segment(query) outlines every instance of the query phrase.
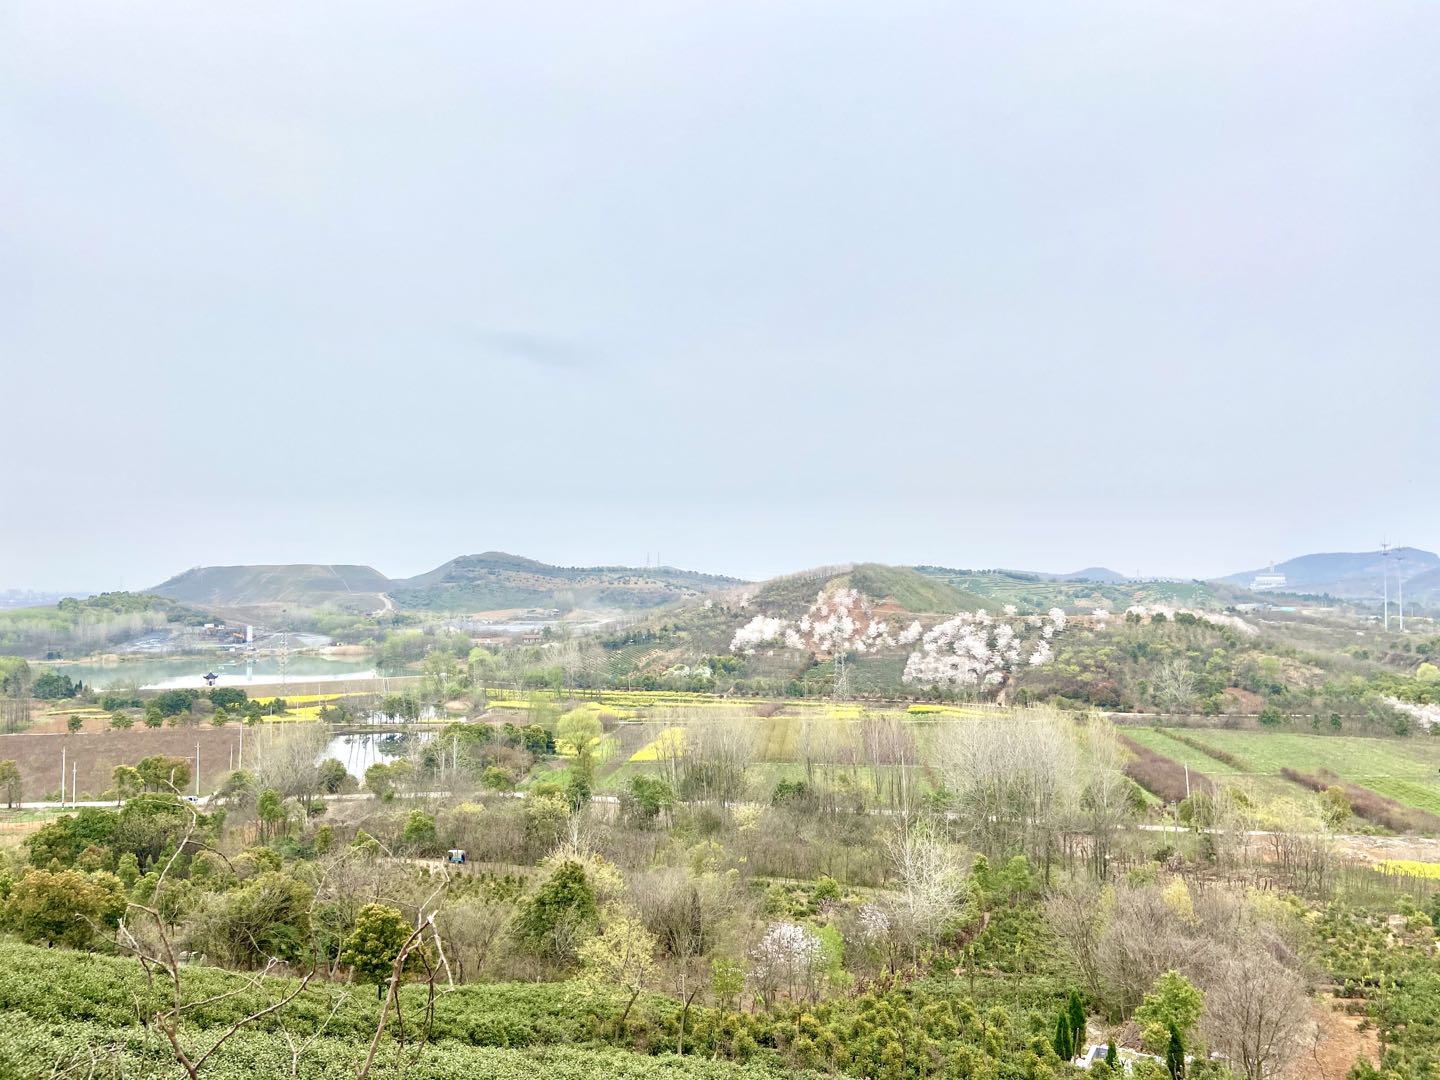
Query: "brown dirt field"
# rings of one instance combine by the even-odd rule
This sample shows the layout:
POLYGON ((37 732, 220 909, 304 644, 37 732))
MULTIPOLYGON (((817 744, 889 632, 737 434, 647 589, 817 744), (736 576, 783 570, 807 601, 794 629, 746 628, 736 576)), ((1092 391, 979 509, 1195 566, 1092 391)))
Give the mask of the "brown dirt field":
POLYGON ((1279 1080, 1345 1080, 1352 1066, 1362 1058, 1377 1066, 1379 1061, 1378 1035, 1373 1028, 1363 1031, 1357 1030, 1361 1018, 1342 1011, 1341 1004, 1328 996, 1312 1003, 1312 1016, 1317 1028, 1316 1040, 1305 1048, 1279 1075, 1279 1080))
MULTIPOLYGON (((0 735, 0 760, 15 760, 21 771, 25 801, 41 801, 51 793, 58 793, 61 751, 65 750, 67 766, 66 788, 68 794, 70 761, 76 763, 75 777, 82 801, 97 799, 110 787, 110 773, 117 764, 134 764, 144 757, 163 754, 194 760, 196 742, 201 744, 202 790, 213 790, 229 769, 232 750, 239 748, 240 725, 217 728, 208 725, 189 728, 133 728, 127 731, 84 732, 79 734, 30 732, 0 735)), ((252 730, 245 731, 248 756, 252 730)))
POLYGON ((1342 853, 1351 859, 1372 864, 1393 860, 1409 860, 1440 863, 1440 839, 1409 835, 1379 836, 1347 835, 1336 837, 1337 846, 1342 853))

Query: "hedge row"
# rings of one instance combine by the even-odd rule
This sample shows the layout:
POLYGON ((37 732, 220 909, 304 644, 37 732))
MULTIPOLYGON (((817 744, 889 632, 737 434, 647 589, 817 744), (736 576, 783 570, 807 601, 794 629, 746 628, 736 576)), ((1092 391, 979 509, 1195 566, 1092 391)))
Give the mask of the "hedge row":
MULTIPOLYGON (((584 1080, 791 1080, 811 1075, 757 1060, 743 1065, 674 1055, 650 1056, 609 1048, 548 1047, 522 1050, 463 1046, 448 1042, 409 1051, 390 1043, 383 1046, 370 1075, 376 1080, 403 1075, 409 1080, 584 1080)), ((60 1020, 45 1022, 23 1014, 11 1014, 0 1027, 0 1075, 15 1080, 47 1080, 57 1075, 121 1076, 129 1080, 171 1080, 182 1074, 163 1035, 137 1026, 119 1027, 60 1020)), ((289 1077, 293 1066, 290 1046, 280 1033, 242 1029, 201 1070, 206 1080, 254 1080, 258 1077, 289 1077)), ((322 1037, 307 1045, 298 1061, 297 1080, 353 1080, 369 1046, 362 1040, 322 1037)), ((181 1039, 189 1052, 207 1049, 214 1030, 181 1039)), ((306 1041, 302 1034, 294 1040, 297 1046, 306 1041)))

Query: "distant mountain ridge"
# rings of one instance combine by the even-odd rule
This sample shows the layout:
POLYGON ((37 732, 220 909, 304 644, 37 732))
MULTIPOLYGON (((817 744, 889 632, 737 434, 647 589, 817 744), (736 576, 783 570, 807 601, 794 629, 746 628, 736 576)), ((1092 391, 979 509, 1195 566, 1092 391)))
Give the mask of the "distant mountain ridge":
MULTIPOLYGON (((1417 548, 1406 547, 1391 550, 1387 557, 1382 551, 1317 553, 1300 556, 1274 565, 1273 574, 1285 576, 1285 583, 1279 591, 1332 596, 1349 599, 1380 599, 1384 594, 1384 578, 1388 574, 1392 599, 1395 593, 1397 579, 1404 579, 1407 599, 1417 603, 1440 603, 1440 555, 1417 548)), ((1233 574, 1216 580, 1248 588, 1257 576, 1272 574, 1272 570, 1267 567, 1233 574)))
POLYGON ((413 578, 391 581, 391 597, 400 607, 423 610, 497 610, 520 607, 583 608, 636 610, 652 608, 707 592, 744 583, 738 579, 669 567, 636 568, 619 566, 561 567, 506 553, 494 551, 460 557, 413 578))
POLYGON ((506 553, 493 551, 457 557, 426 573, 403 579, 390 579, 371 566, 340 564, 300 564, 194 567, 146 591, 210 611, 243 611, 280 608, 312 609, 329 606, 360 612, 398 608, 443 612, 478 612, 525 608, 568 609, 578 608, 634 610, 651 608, 742 583, 739 579, 666 567, 561 567, 506 553))
POLYGON ((1054 573, 1034 571, 1010 570, 1005 572, 1025 576, 1030 576, 1042 581, 1071 582, 1094 582, 1106 584, 1119 584, 1131 580, 1128 576, 1105 567, 1093 566, 1070 573, 1054 573))
MULTIPOLYGON (((468 613, 530 608, 642 612, 747 584, 737 578, 667 567, 588 566, 563 567, 504 552, 490 551, 455 558, 429 571, 407 578, 389 578, 371 566, 351 564, 298 564, 195 567, 147 591, 205 611, 252 614, 259 621, 283 608, 302 610, 331 606, 359 613, 392 609, 468 613)), ((935 566, 895 567, 861 564, 833 569, 874 598, 892 597, 899 608, 919 612, 953 611, 1012 602, 1025 606, 1085 607, 1102 601, 1122 606, 1137 602, 1197 603, 1212 606, 1233 602, 1266 568, 1233 574, 1207 583, 1140 581, 1099 565, 1068 573, 1004 570, 958 570, 935 566)), ((1286 576, 1282 591, 1357 600, 1379 600, 1386 563, 1379 551, 1308 554, 1275 565, 1274 572, 1286 576)), ((1440 555, 1417 548, 1392 550, 1388 563, 1393 596, 1397 574, 1404 576, 1406 604, 1440 606, 1440 555)), ((765 587, 786 594, 792 585, 805 580, 808 599, 797 592, 792 601, 812 600, 816 570, 776 579, 765 587)))

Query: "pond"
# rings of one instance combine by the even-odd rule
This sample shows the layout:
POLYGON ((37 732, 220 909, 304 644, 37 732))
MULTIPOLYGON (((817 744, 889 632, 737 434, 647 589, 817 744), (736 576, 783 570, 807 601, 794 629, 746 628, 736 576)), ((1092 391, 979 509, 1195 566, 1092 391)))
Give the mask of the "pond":
MULTIPOLYGON (((211 671, 221 676, 216 685, 242 688, 251 685, 276 683, 280 675, 279 657, 273 656, 249 656, 221 653, 207 656, 147 658, 105 663, 89 661, 56 665, 56 669, 98 691, 131 687, 157 689, 206 686, 203 675, 211 671)), ((286 665, 286 680, 293 682, 315 682, 375 678, 374 661, 368 657, 331 657, 315 655, 291 655, 286 665)))
POLYGON ((370 732, 338 735, 331 740, 321 758, 334 758, 342 762, 351 775, 363 781, 365 771, 373 764, 407 757, 411 748, 433 737, 433 732, 416 731, 390 733, 376 733, 370 732))

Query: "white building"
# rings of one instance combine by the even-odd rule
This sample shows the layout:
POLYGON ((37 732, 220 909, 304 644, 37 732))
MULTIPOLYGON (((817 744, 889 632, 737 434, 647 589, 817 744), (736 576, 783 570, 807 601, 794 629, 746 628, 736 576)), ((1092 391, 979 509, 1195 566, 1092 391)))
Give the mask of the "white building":
POLYGON ((1272 562, 1268 573, 1257 574, 1253 579, 1249 588, 1254 591, 1263 591, 1281 589, 1285 588, 1287 583, 1286 576, 1282 573, 1277 573, 1272 562))

